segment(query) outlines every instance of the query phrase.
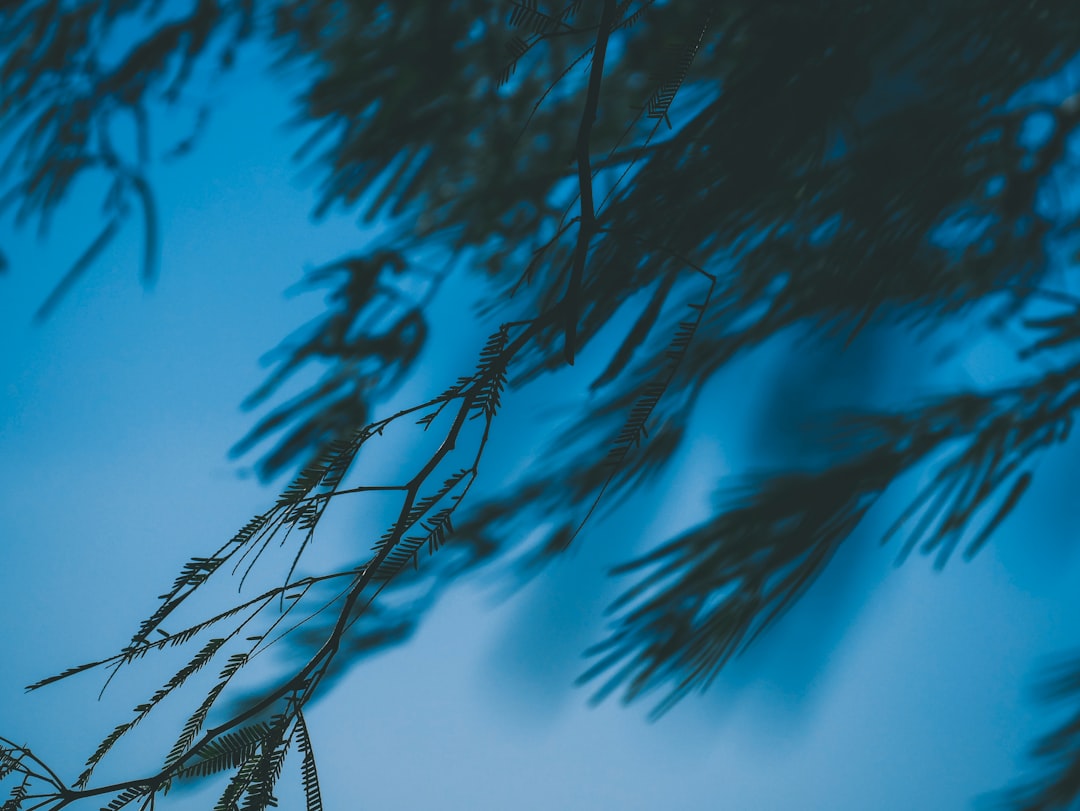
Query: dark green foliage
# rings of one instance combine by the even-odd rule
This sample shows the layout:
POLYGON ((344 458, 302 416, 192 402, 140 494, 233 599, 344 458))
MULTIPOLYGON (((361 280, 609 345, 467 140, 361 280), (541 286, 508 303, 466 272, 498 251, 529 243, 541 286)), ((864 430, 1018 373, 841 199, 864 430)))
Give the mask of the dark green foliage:
MULTIPOLYGON (((1073 271, 1078 210, 1060 188, 1075 177, 1068 155, 1080 122, 1080 88, 1066 68, 1080 55, 1080 6, 1045 0, 1013 4, 800 0, 525 2, 321 2, 198 0, 177 17, 149 0, 0 5, 0 126, 11 138, 0 208, 43 227, 78 179, 92 173, 104 182, 103 228, 41 306, 48 315, 136 212, 145 226, 143 278, 152 278, 158 235, 148 171, 155 159, 150 114, 231 63, 236 47, 253 36, 271 44, 284 66, 304 65, 297 117, 316 131, 302 156, 320 178, 318 214, 342 206, 387 226, 377 244, 309 272, 306 286, 331 285, 325 312, 272 353, 273 370, 245 405, 267 404, 302 369, 321 368, 318 382, 270 411, 233 449, 237 454, 274 440, 257 467, 264 476, 300 468, 275 503, 209 556, 193 557, 120 653, 37 682, 33 688, 100 666, 113 670, 189 641, 212 625, 227 626, 103 741, 72 790, 14 744, 0 747, 0 772, 16 783, 5 809, 19 807, 29 780, 42 780, 59 805, 90 796, 90 773, 122 736, 230 644, 227 663, 182 728, 160 771, 122 783, 108 808, 155 800, 173 781, 233 771, 216 809, 267 809, 295 735, 308 811, 323 807, 302 706, 358 656, 406 639, 422 614, 467 571, 513 559, 522 577, 570 545, 593 512, 645 487, 677 457, 706 387, 732 362, 794 331, 852 341, 871 326, 929 333, 955 323, 1025 331, 1017 380, 984 390, 952 392, 874 412, 838 413, 822 461, 796 461, 735 486, 722 480, 714 514, 614 572, 629 581, 584 679, 629 701, 658 692, 657 713, 702 688, 800 597, 901 475, 925 470, 930 481, 892 525, 900 560, 918 549, 943 567, 958 549, 973 557, 1028 492, 1043 453, 1066 442, 1080 401, 1080 300, 1047 288, 1073 271), (520 478, 468 499, 506 397, 601 349, 610 356, 570 419, 520 478), (484 274, 484 313, 496 326, 475 367, 439 395, 384 417, 378 408, 423 356, 430 303, 447 274, 469 270, 484 274), (368 555, 341 571, 294 579, 300 560, 332 502, 377 491, 394 496, 397 513, 368 555), (273 541, 290 541, 293 559, 276 587, 170 635, 161 626, 223 569, 246 579, 273 541), (344 484, 359 452, 406 424, 437 448, 403 482, 344 484), (291 642, 303 663, 237 711, 225 709, 237 673, 278 638, 291 642), (116 117, 134 120, 139 141, 128 155, 108 138, 116 117), (121 52, 105 59, 101 36, 124 22, 138 31, 121 52), (532 550, 517 545, 545 525, 532 550)), ((1024 811, 1066 808, 1080 797, 1080 748, 1072 719, 1036 748, 1046 773, 1005 799, 1024 811)), ((1053 692, 1075 703, 1075 667, 1053 692)))

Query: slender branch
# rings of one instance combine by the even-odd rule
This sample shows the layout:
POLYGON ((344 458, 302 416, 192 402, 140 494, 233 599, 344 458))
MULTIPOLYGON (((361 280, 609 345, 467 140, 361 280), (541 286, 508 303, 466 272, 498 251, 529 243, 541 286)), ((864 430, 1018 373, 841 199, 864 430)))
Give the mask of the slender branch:
POLYGON ((407 485, 382 485, 380 486, 360 486, 317 494, 299 499, 293 504, 301 504, 323 500, 329 500, 338 496, 353 494, 364 492, 384 492, 403 491, 407 489, 407 485))
POLYGON ((565 316, 565 356, 568 364, 573 365, 575 356, 577 325, 581 307, 580 302, 582 278, 592 236, 595 230, 595 215, 590 158, 591 137, 593 125, 596 119, 607 47, 616 13, 616 0, 604 0, 590 73, 585 104, 578 132, 576 148, 581 215, 581 219, 566 296, 567 308, 565 316))
MULTIPOLYGON (((486 372, 475 376, 468 387, 452 396, 443 395, 422 405, 403 410, 370 426, 377 433, 392 421, 426 406, 456 399, 460 401, 458 410, 440 446, 405 486, 367 489, 403 489, 406 493, 391 538, 361 569, 302 580, 269 591, 249 603, 272 596, 303 584, 304 588, 331 577, 350 576, 354 578, 344 594, 345 599, 332 629, 322 645, 297 672, 250 707, 206 731, 180 758, 153 775, 91 788, 71 790, 59 786, 52 811, 57 811, 78 800, 119 792, 132 788, 144 788, 153 793, 177 775, 188 761, 216 738, 259 715, 290 694, 298 707, 309 701, 338 651, 345 632, 355 619, 354 610, 360 598, 384 562, 418 518, 410 519, 423 485, 440 464, 454 449, 476 401, 497 367, 505 367, 539 332, 561 315, 562 307, 560 303, 531 321, 513 322, 526 328, 502 349, 497 362, 486 372)), ((471 469, 474 473, 487 440, 491 419, 490 415, 471 469)))
MULTIPOLYGON (((27 747, 15 744, 12 740, 0 736, 0 744, 7 746, 12 752, 18 751, 24 756, 29 758, 39 765, 49 776, 46 780, 54 784, 59 788, 63 789, 65 785, 62 779, 42 760, 37 756, 27 747)), ((20 763, 20 770, 27 774, 31 773, 20 763)))

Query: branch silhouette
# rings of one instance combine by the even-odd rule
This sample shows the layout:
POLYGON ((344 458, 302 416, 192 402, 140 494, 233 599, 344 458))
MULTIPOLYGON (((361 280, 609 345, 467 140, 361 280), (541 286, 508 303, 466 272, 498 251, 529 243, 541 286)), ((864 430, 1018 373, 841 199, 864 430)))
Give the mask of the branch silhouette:
MULTIPOLYGON (((1080 123, 1079 88, 1069 71, 1080 43, 1080 10, 1041 3, 977 9, 955 0, 929 10, 865 1, 682 4, 632 0, 403 3, 196 0, 181 14, 151 0, 64 4, 34 0, 0 7, 0 126, 12 143, 0 173, 0 211, 43 230, 82 178, 103 178, 102 226, 41 304, 38 319, 63 317, 59 305, 88 275, 134 215, 143 227, 142 284, 152 283, 163 239, 153 192, 153 117, 213 84, 252 41, 271 47, 283 66, 303 66, 297 118, 315 131, 300 155, 321 178, 316 215, 341 207, 387 225, 376 244, 307 273, 305 287, 330 285, 326 311, 266 357, 273 369, 243 405, 272 407, 232 449, 239 456, 276 441, 256 465, 262 478, 299 470, 274 503, 209 555, 192 557, 121 651, 34 682, 32 691, 95 669, 113 675, 144 657, 194 643, 202 646, 102 741, 70 784, 31 749, 0 738, 0 780, 12 789, 2 811, 56 810, 107 798, 107 810, 152 809, 172 786, 227 776, 217 811, 270 808, 289 751, 301 753, 300 777, 308 811, 322 811, 319 775, 304 710, 358 655, 402 641, 436 597, 472 570, 512 560, 513 577, 525 578, 572 544, 599 509, 642 489, 675 460, 707 384, 733 362, 798 331, 850 343, 874 328, 929 332, 958 324, 1020 331, 1016 381, 883 407, 838 409, 812 464, 796 456, 736 487, 720 481, 714 514, 612 572, 627 583, 581 680, 628 702, 655 695, 654 715, 713 683, 720 671, 791 608, 906 473, 929 474, 884 538, 899 537, 898 560, 918 550, 939 566, 978 554, 1032 488, 1041 456, 1067 442, 1080 400, 1080 302, 1055 281, 1071 279, 1078 212, 1060 187, 1076 173, 1070 147, 1080 123), (570 422, 505 489, 474 490, 505 393, 563 372, 588 352, 607 356, 570 422), (379 406, 422 363, 432 299, 460 264, 480 272, 492 331, 474 369, 437 395, 379 417, 379 406), (328 508, 344 499, 393 499, 391 520, 364 558, 336 571, 297 575, 328 508), (146 716, 201 679, 209 684, 155 769, 95 785, 95 770, 146 716), (358 476, 356 461, 394 430, 434 448, 401 480, 358 476), (217 611, 202 608, 228 570, 242 588, 277 545, 293 544, 275 585, 217 611), (252 691, 238 675, 279 642, 304 653, 283 676, 252 691), (283 403, 280 391, 314 368, 319 380, 283 403), (125 149, 113 129, 130 118, 136 137, 125 149), (387 597, 420 592, 404 609, 387 597)), ((1080 753, 1072 719, 1034 749, 1044 773, 1001 798, 1014 809, 1049 811, 1077 802, 1080 753)), ((781 406, 788 438, 818 393, 812 384, 781 406)), ((1053 698, 1080 703, 1074 662, 1047 691, 1053 698)), ((161 156, 169 161, 196 141, 208 114, 202 104, 191 137, 161 156)))

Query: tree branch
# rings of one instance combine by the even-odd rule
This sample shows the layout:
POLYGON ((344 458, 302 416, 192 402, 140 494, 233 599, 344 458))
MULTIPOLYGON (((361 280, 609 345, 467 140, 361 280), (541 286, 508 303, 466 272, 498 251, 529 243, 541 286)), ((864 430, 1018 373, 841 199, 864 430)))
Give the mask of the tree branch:
POLYGON ((581 221, 565 300, 567 304, 565 327, 565 356, 568 364, 573 365, 575 358, 577 324, 581 309, 580 302, 582 279, 592 235, 595 231, 595 214, 590 157, 591 136, 593 125, 596 119, 607 46, 615 18, 617 5, 615 0, 604 0, 589 78, 585 104, 577 136, 576 153, 581 214, 581 221))

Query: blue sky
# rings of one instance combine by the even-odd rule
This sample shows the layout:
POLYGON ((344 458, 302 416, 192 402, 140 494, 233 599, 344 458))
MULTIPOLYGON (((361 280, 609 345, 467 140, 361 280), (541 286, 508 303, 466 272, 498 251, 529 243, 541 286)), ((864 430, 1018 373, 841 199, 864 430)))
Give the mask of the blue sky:
MULTIPOLYGON (((575 549, 520 593, 510 597, 481 581, 443 600, 409 645, 360 664, 309 712, 328 809, 403 809, 828 809, 838 811, 965 808, 980 792, 999 787, 1022 766, 1022 750, 1053 718, 1025 699, 1037 667, 1077 639, 1076 600, 1068 582, 1076 561, 1057 557, 1069 532, 1058 489, 1036 490, 992 546, 971 564, 955 563, 939 574, 919 557, 893 572, 894 549, 879 549, 870 537, 846 552, 798 609, 707 697, 690 699, 657 724, 645 721, 646 707, 587 706, 588 692, 571 686, 582 667, 581 652, 604 628, 600 613, 612 591, 604 570, 640 544, 661 539, 705 514, 715 474, 754 463, 743 426, 776 373, 776 356, 764 353, 718 379, 680 471, 653 493, 582 535, 575 549), (1033 541, 1049 544, 1050 552, 1030 551, 1033 541)), ((263 378, 258 357, 320 310, 320 296, 284 297, 304 270, 353 250, 369 236, 347 215, 312 224, 313 193, 289 159, 302 134, 277 126, 289 116, 287 94, 250 59, 214 90, 214 115, 201 146, 183 161, 156 166, 152 178, 162 206, 163 246, 159 283, 148 293, 137 284, 140 233, 131 225, 45 325, 32 325, 32 313, 94 232, 95 189, 83 188, 41 243, 1 222, 0 238, 13 265, 3 284, 0 368, 0 509, 4 522, 0 584, 7 608, 0 632, 0 734, 27 743, 69 775, 128 709, 157 687, 155 666, 130 671, 97 703, 100 680, 91 676, 25 696, 23 684, 119 648, 185 559, 213 548, 274 497, 225 452, 253 423, 237 406, 263 378)), ((980 342, 938 380, 957 383, 994 374, 1000 351, 980 342)), ((442 389, 448 381, 420 375, 407 392, 442 389)), ((1043 480, 1069 474, 1067 456, 1045 470, 1043 480)), ((328 544, 355 541, 346 520, 328 544)), ((461 289, 450 286, 440 307, 453 307, 461 289)), ((204 807, 199 796, 180 797, 176 807, 204 807)), ((161 729, 160 748, 171 743, 172 728, 161 729)), ((456 337, 437 320, 436 336, 456 337)))

